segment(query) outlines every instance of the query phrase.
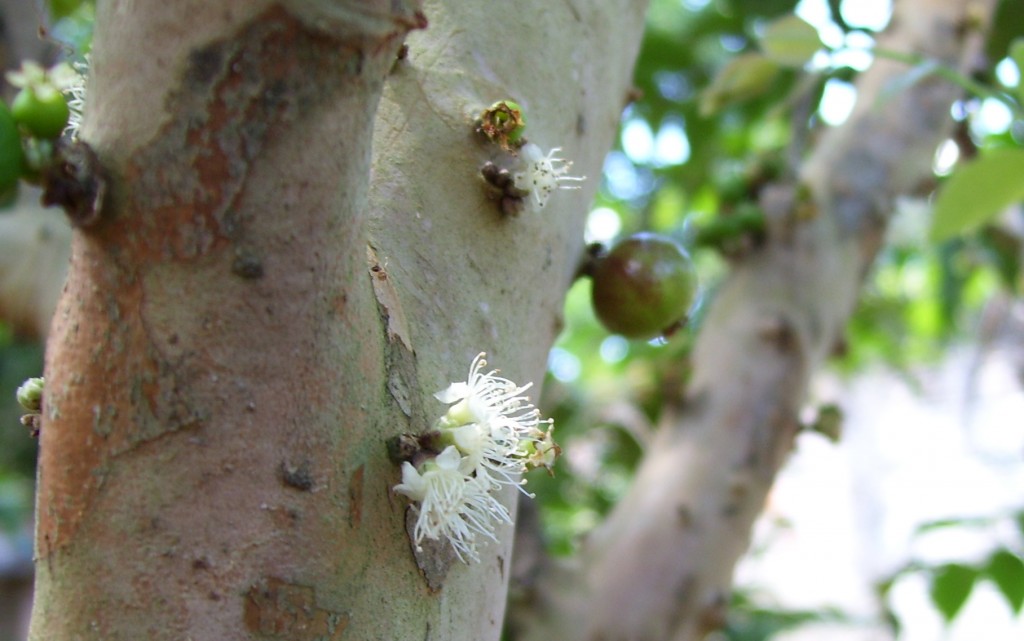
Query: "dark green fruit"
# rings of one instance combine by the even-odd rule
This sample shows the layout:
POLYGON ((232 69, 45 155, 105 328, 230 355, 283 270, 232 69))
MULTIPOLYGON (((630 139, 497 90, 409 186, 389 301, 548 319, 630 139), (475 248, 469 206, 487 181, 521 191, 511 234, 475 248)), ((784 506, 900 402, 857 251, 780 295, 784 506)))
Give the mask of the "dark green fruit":
POLYGON ((607 255, 597 259, 592 271, 592 301, 597 317, 606 328, 625 337, 637 339, 649 339, 668 334, 684 324, 697 291, 697 280, 692 261, 680 245, 668 238, 650 233, 639 233, 617 243, 607 255))
POLYGON ((17 185, 23 169, 23 154, 20 136, 17 125, 6 105, 0 102, 0 194, 5 195, 10 193, 17 185))
POLYGON ((11 106, 11 112, 17 122, 37 138, 50 139, 58 137, 67 125, 70 111, 64 96, 59 91, 50 88, 40 91, 33 87, 25 87, 20 90, 13 100, 11 106))

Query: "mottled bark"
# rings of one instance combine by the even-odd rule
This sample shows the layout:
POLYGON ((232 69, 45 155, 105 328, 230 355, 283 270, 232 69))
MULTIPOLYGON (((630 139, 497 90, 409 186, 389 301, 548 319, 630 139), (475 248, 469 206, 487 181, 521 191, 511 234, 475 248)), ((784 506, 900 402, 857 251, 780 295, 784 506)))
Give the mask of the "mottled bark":
POLYGON ((479 350, 515 380, 540 380, 582 245, 582 226, 605 153, 612 142, 642 28, 641 2, 525 3, 506 13, 484 3, 413 3, 242 0, 147 3, 113 0, 100 4, 83 140, 98 153, 110 191, 95 223, 75 231, 68 283, 58 307, 48 348, 37 510, 37 590, 32 639, 497 639, 503 616, 512 529, 508 527, 475 565, 441 563, 430 587, 412 554, 405 523, 406 501, 390 492, 400 473, 387 458, 385 440, 401 432, 424 430, 443 410, 431 393, 462 377, 479 350), (513 97, 529 111, 528 138, 544 147, 561 146, 592 179, 581 192, 558 192, 543 212, 506 219, 484 193, 478 170, 487 159, 509 165, 513 158, 473 134, 473 119, 485 105, 513 97), (407 30, 425 25, 410 35, 405 60, 395 60, 407 30))
MULTIPOLYGON (((930 178, 934 150, 950 129, 949 106, 962 90, 933 76, 899 92, 887 89, 909 70, 896 63, 878 61, 858 79, 858 107, 848 123, 823 135, 802 168, 802 181, 813 193, 813 202, 798 202, 793 187, 770 188, 763 204, 771 221, 767 244, 739 264, 712 303, 692 357, 693 376, 678 406, 668 407, 631 488, 612 514, 587 540, 573 566, 553 565, 539 583, 533 601, 515 616, 520 640, 613 641, 697 640, 724 622, 733 568, 747 548, 752 527, 775 476, 792 446, 808 381, 840 339, 897 196, 913 192, 930 178)), ((981 31, 995 3, 952 0, 903 0, 879 46, 901 51, 918 52, 964 70, 977 60, 981 31)))

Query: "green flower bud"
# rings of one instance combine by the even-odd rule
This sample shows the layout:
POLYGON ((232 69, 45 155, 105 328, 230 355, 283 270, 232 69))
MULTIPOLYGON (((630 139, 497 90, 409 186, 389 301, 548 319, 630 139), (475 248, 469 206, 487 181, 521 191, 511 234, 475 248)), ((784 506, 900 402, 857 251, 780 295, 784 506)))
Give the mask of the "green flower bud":
POLYGON ((34 377, 26 380, 16 391, 16 397, 19 404, 28 412, 40 412, 44 387, 44 379, 41 377, 34 377))

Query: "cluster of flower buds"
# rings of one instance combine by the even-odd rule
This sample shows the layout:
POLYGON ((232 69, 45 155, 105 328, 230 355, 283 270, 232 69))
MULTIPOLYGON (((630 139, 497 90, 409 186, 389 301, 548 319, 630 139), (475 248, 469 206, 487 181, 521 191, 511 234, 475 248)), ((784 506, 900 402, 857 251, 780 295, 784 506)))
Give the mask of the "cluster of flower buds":
POLYGON ((26 380, 16 391, 16 399, 25 412, 21 418, 22 424, 29 428, 32 438, 37 437, 40 431, 42 407, 45 382, 43 377, 34 377, 26 380))

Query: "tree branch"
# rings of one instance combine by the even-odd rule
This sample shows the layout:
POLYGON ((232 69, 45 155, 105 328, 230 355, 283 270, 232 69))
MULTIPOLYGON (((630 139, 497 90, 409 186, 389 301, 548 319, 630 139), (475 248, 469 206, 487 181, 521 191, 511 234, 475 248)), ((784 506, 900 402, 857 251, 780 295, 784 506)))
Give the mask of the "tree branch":
MULTIPOLYGON (((799 428, 797 415, 810 377, 833 349, 857 300, 860 283, 877 250, 896 196, 917 190, 930 179, 933 151, 949 130, 949 106, 962 90, 937 78, 926 79, 897 94, 888 90, 907 70, 904 65, 879 60, 858 79, 858 106, 848 123, 825 134, 803 167, 802 178, 813 194, 816 213, 810 220, 797 216, 799 190, 791 186, 772 188, 762 204, 772 222, 767 245, 736 268, 713 302, 692 356, 693 374, 683 406, 667 408, 654 444, 649 448, 630 491, 584 545, 579 563, 550 572, 542 581, 537 606, 517 618, 524 640, 560 639, 573 641, 696 640, 724 623, 733 568, 747 548, 752 527, 779 468, 784 463, 799 428)), ((958 0, 903 0, 880 45, 921 52, 963 70, 978 55, 982 27, 993 10, 994 1, 963 3, 958 0)))
POLYGON ((56 303, 64 282, 70 247, 71 230, 62 211, 45 208, 38 204, 39 190, 24 188, 12 211, 0 215, 0 318, 9 323, 16 333, 29 338, 42 340, 47 336, 56 303))

